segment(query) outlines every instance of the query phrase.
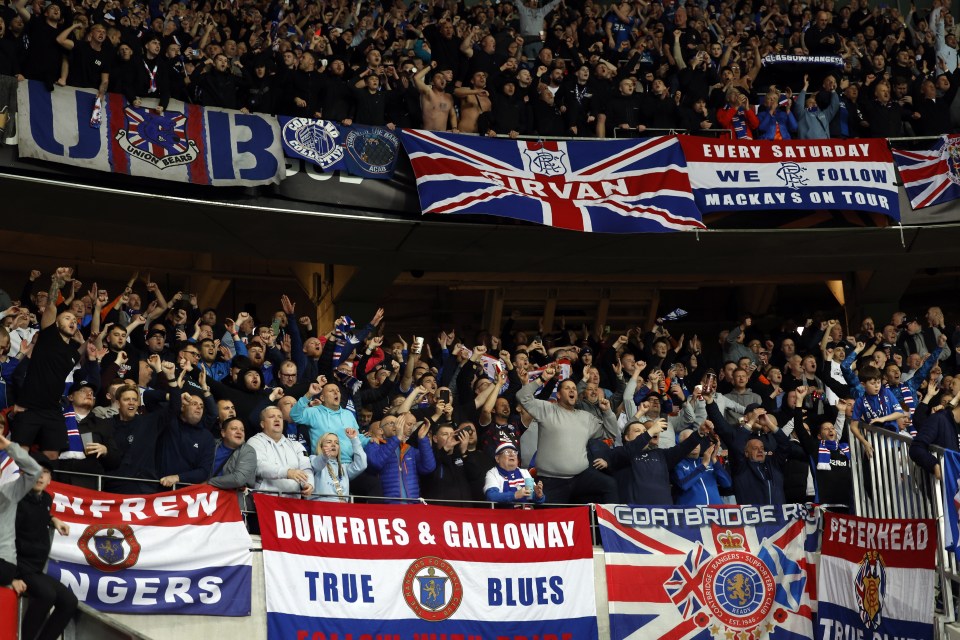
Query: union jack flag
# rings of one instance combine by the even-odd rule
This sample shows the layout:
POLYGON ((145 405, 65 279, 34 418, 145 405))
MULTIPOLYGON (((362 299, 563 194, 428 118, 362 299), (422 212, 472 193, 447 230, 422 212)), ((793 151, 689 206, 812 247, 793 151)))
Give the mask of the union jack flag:
POLYGON ((18 465, 13 460, 6 451, 0 451, 0 485, 10 481, 14 480, 19 476, 20 472, 18 465))
POLYGON ((186 132, 186 118, 183 113, 168 112, 161 115, 149 109, 136 107, 126 107, 125 112, 128 132, 127 139, 131 145, 149 153, 157 158, 161 158, 186 152, 188 148, 188 142, 186 132))
POLYGON ((620 233, 680 231, 706 228, 693 198, 682 151, 675 137, 660 137, 642 140, 580 141, 520 141, 405 129, 401 135, 415 173, 423 212, 441 214, 486 214, 507 217, 571 230, 620 233))
POLYGON ((899 172, 912 207, 915 210, 951 201, 960 198, 960 135, 943 135, 931 150, 923 151, 892 150, 899 172))
POLYGON ((701 640, 736 637, 742 640, 799 640, 813 637, 815 578, 813 563, 817 537, 816 523, 792 505, 778 507, 758 517, 761 508, 748 506, 672 507, 647 507, 628 505, 597 505, 597 511, 606 563, 611 636, 612 640, 639 640, 650 638, 673 640, 701 640))

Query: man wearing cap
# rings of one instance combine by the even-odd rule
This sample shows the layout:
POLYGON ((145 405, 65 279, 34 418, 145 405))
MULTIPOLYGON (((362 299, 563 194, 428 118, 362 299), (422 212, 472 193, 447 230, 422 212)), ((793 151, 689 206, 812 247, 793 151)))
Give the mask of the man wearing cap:
POLYGON ((545 502, 546 498, 542 481, 536 483, 528 471, 519 467, 519 453, 514 443, 506 442, 499 445, 495 451, 496 465, 487 472, 484 485, 484 493, 487 500, 499 503, 513 503, 518 505, 545 502))
POLYGON ((774 419, 758 404, 748 405, 744 418, 746 422, 743 427, 733 426, 727 422, 714 401, 714 392, 704 392, 703 396, 707 406, 708 417, 721 441, 728 450, 735 495, 740 505, 755 504, 771 505, 782 504, 785 499, 782 468, 789 449, 789 439, 777 426, 774 419))
POLYGON ((67 393, 68 402, 63 413, 67 430, 69 449, 60 453, 57 470, 65 475, 67 482, 96 490, 96 479, 82 476, 71 476, 70 472, 93 474, 102 474, 107 470, 115 469, 120 464, 120 454, 113 439, 113 430, 108 421, 97 418, 93 413, 98 386, 94 379, 88 380, 81 376, 79 370, 67 393))
POLYGON ((617 501, 618 495, 616 484, 613 479, 590 466, 587 454, 587 442, 593 438, 616 438, 618 431, 617 420, 606 397, 599 400, 599 405, 604 414, 602 419, 575 408, 578 398, 576 383, 572 380, 564 380, 559 384, 556 404, 534 398, 535 393, 556 375, 558 370, 555 364, 549 364, 538 378, 527 384, 517 394, 517 400, 539 422, 537 463, 538 475, 554 503, 587 502, 593 500, 608 503, 617 501))

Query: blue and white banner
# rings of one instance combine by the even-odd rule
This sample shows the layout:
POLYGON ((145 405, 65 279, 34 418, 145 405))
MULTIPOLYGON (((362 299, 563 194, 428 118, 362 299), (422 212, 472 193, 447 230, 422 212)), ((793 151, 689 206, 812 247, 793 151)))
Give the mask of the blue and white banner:
POLYGON ((818 580, 818 627, 815 638, 908 638, 912 640, 932 640, 934 636, 934 592, 937 543, 937 524, 935 520, 917 520, 871 519, 827 513, 825 517, 818 580))
POLYGON ((357 125, 347 126, 324 120, 279 116, 284 152, 288 157, 306 160, 326 171, 341 170, 363 178, 392 179, 400 147, 399 137, 387 128, 357 125))
POLYGON ((819 55, 813 56, 805 55, 783 54, 768 54, 762 60, 762 66, 779 65, 789 65, 791 64, 825 66, 843 68, 845 63, 841 56, 831 55, 819 55))
POLYGON ((725 211, 826 210, 859 210, 883 214, 895 220, 900 219, 898 190, 892 155, 885 139, 773 141, 713 140, 689 136, 680 136, 695 201, 703 214, 725 211))
POLYGON ((95 91, 57 86, 51 93, 41 82, 25 81, 18 85, 18 108, 19 152, 22 157, 62 163, 78 167, 148 178, 215 186, 272 184, 281 181, 284 168, 279 127, 274 117, 201 107, 172 100, 162 114, 154 107, 156 101, 144 100, 145 106, 135 107, 119 94, 107 94, 100 107, 99 126, 92 126, 92 116, 98 107, 95 91))
POLYGON ((942 468, 942 474, 944 485, 943 497, 944 501, 943 510, 945 521, 945 534, 944 547, 957 554, 958 559, 960 559, 960 453, 945 448, 943 453, 942 468))
POLYGON ((485 510, 413 505, 355 505, 294 500, 257 494, 255 498, 262 533, 268 640, 295 638, 394 638, 403 640, 453 638, 592 640, 598 639, 593 559, 587 508, 539 510, 485 510))
POLYGON ((816 519, 801 505, 682 507, 656 507, 625 505, 596 505, 606 563, 607 588, 611 640, 654 638, 677 640, 734 639, 795 640, 814 637, 812 620, 814 613, 813 571, 809 570, 816 544, 816 519))
POLYGON ((136 614, 172 614, 238 616, 250 616, 252 567, 251 540, 242 521, 236 494, 206 485, 195 485, 180 491, 149 495, 122 495, 97 492, 53 482, 48 490, 53 496, 51 514, 69 525, 69 535, 54 537, 47 573, 71 589, 80 601, 100 611, 136 614))

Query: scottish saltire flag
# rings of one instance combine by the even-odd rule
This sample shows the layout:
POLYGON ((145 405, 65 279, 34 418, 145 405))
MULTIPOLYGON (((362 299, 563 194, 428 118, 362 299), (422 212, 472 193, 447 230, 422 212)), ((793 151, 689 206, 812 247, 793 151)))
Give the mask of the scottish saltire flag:
POLYGON ((818 626, 816 638, 909 638, 913 640, 932 640, 934 636, 934 592, 937 543, 937 524, 935 520, 916 520, 872 519, 826 513, 825 517, 818 580, 818 626))
POLYGON ((675 137, 662 137, 640 140, 578 141, 522 141, 417 130, 402 130, 401 137, 416 176, 422 212, 440 214, 490 214, 572 230, 617 233, 679 231, 705 228, 692 196, 683 155, 675 137))
POLYGON ((882 139, 762 141, 712 139, 690 136, 680 136, 695 199, 702 213, 727 211, 820 210, 824 209, 857 210, 879 213, 899 221, 899 195, 892 157, 887 141, 882 139))
POLYGON ((420 505, 350 505, 297 500, 257 494, 255 498, 262 535, 268 640, 296 638, 418 638, 425 639, 482 638, 598 640, 589 511, 584 507, 546 510, 472 510, 420 505))
POLYGON ((20 471, 18 466, 5 450, 0 452, 0 485, 13 480, 19 477, 20 471))
POLYGON ((69 536, 54 536, 47 573, 71 589, 80 601, 98 610, 117 613, 249 616, 251 611, 252 558, 250 537, 242 520, 235 492, 219 490, 207 485, 197 485, 178 491, 149 495, 123 495, 98 492, 53 482, 48 489, 53 498, 51 514, 69 525, 69 536))
POLYGON ((951 201, 960 198, 960 135, 943 135, 934 145, 932 149, 924 151, 893 150, 893 156, 912 208, 915 210, 951 201))
POLYGON ((745 638, 777 640, 805 640, 813 637, 814 575, 812 570, 816 541, 816 520, 800 505, 688 507, 654 507, 598 504, 597 511, 605 557, 611 636, 612 640, 658 638, 681 640, 717 638, 745 638))
POLYGON ((172 100, 163 114, 145 105, 156 105, 156 100, 144 99, 144 106, 134 107, 120 94, 107 94, 102 102, 99 127, 91 127, 91 117, 96 107, 96 93, 90 90, 60 86, 49 92, 41 82, 27 81, 18 84, 19 156, 69 164, 73 166, 149 178, 215 186, 268 184, 280 182, 284 170, 279 127, 274 117, 196 106, 172 100))
POLYGON ((945 537, 944 544, 946 549, 954 551, 960 559, 960 512, 960 453, 945 448, 943 452, 942 464, 942 474, 944 485, 944 501, 943 510, 945 521, 945 537))

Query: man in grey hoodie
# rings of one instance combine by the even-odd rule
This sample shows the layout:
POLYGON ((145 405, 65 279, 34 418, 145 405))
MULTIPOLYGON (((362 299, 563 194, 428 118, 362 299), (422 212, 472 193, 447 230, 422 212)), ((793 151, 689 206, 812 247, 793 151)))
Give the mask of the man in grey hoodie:
POLYGON ((524 386, 516 395, 523 408, 537 420, 539 427, 537 459, 538 479, 542 480, 545 493, 551 503, 617 502, 618 496, 616 482, 590 465, 587 453, 587 441, 593 438, 617 439, 618 431, 617 419, 611 408, 609 400, 601 397, 598 404, 602 417, 598 417, 595 413, 577 409, 578 395, 576 383, 572 380, 564 380, 559 384, 556 404, 534 398, 535 392, 557 374, 557 367, 550 363, 538 378, 524 386))
POLYGON ((19 468, 20 472, 16 479, 0 484, 0 587, 12 585, 19 595, 25 591, 26 586, 21 580, 14 580, 17 570, 17 557, 15 539, 16 514, 19 501, 32 489, 41 472, 41 466, 19 446, 0 434, 0 452, 5 452, 19 468))

